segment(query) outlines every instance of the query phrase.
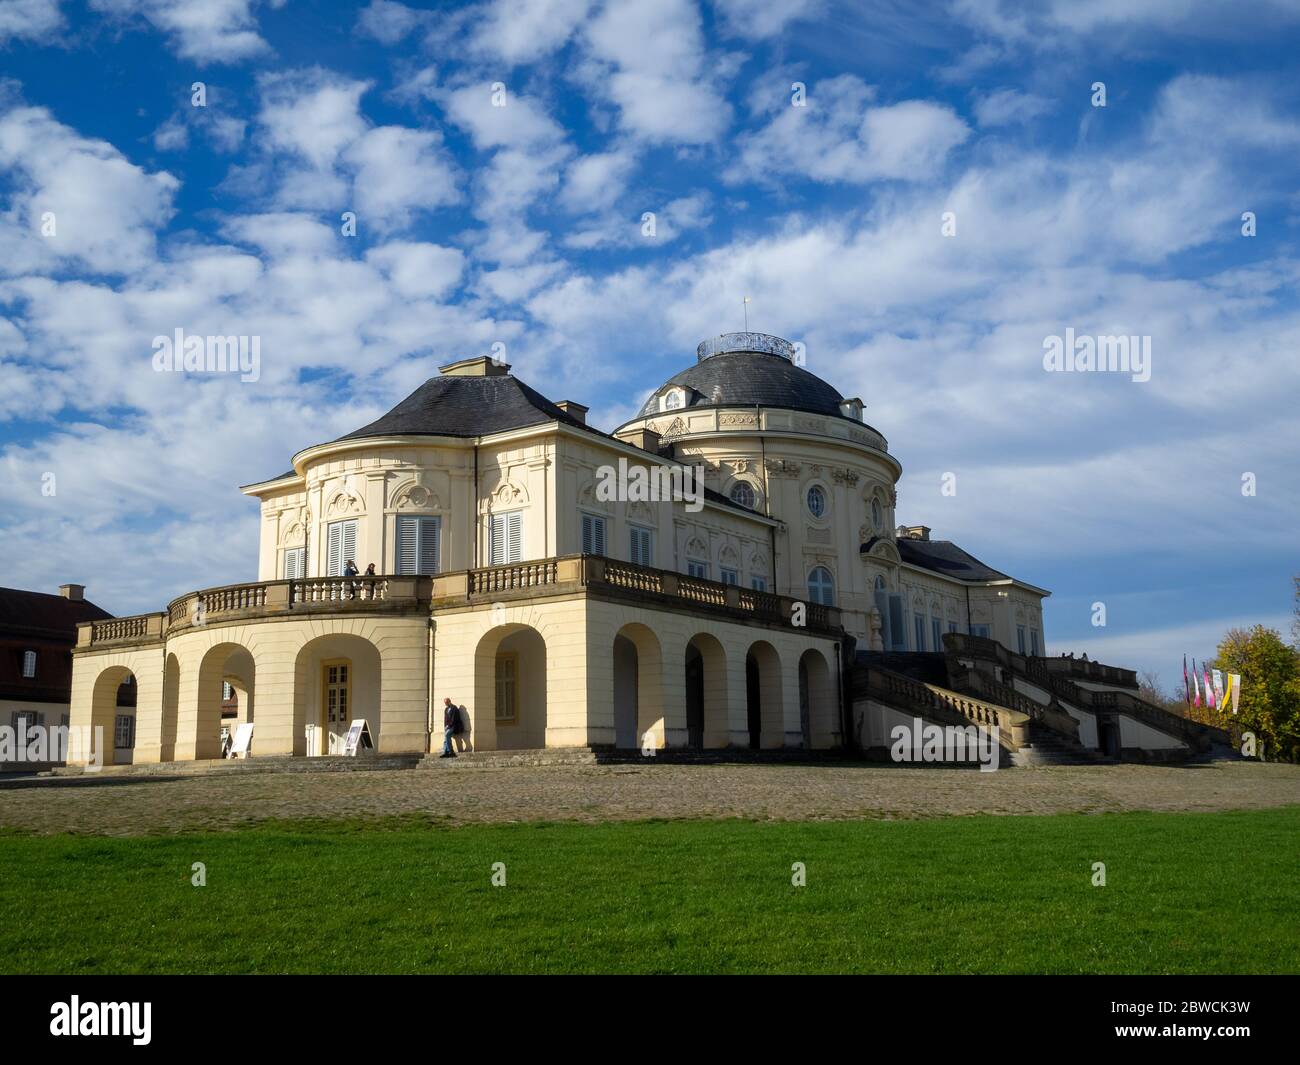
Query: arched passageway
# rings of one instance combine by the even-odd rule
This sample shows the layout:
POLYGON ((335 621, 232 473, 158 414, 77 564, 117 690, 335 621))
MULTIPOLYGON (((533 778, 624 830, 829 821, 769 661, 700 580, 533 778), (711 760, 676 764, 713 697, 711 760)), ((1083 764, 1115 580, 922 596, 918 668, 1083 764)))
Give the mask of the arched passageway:
POLYGON ((546 746, 548 692, 547 687, 547 647, 544 639, 537 630, 525 625, 511 624, 496 627, 482 636, 475 651, 475 680, 473 702, 468 708, 471 728, 470 742, 477 750, 496 750, 541 748, 546 746))

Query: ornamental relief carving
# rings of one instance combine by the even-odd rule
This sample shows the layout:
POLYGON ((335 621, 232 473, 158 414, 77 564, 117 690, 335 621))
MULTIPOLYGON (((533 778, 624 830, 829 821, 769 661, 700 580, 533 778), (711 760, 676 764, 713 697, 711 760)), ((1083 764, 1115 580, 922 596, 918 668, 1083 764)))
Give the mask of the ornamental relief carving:
POLYGON ((766 463, 766 468, 769 474, 777 476, 796 477, 801 473, 801 464, 780 459, 776 460, 769 459, 766 463))
POLYGON ((836 484, 842 484, 851 487, 856 486, 860 478, 860 474, 849 468, 836 468, 832 470, 832 478, 836 484))
POLYGON ((759 424, 756 416, 752 414, 729 414, 721 416, 720 423, 724 426, 751 428, 756 428, 759 424))
POLYGON ((432 510, 441 509, 441 504, 438 496, 425 486, 418 484, 412 484, 398 491, 394 498, 393 506, 397 509, 432 510))

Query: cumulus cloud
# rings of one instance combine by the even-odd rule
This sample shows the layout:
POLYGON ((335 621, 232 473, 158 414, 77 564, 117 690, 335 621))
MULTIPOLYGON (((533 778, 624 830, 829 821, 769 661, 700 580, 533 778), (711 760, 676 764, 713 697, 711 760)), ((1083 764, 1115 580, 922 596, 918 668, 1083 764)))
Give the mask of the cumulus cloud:
POLYGON ((258 32, 257 21, 252 12, 253 0, 89 0, 91 8, 119 19, 141 19, 166 35, 180 57, 200 64, 215 63, 236 63, 269 52, 269 46, 258 32))
POLYGON ((60 8, 60 0, 10 0, 0 7, 0 43, 13 39, 22 39, 36 41, 47 41, 65 26, 65 20, 60 8))
POLYGON ((803 106, 795 106, 788 98, 763 129, 740 138, 739 158, 727 174, 728 181, 773 180, 792 173, 817 181, 860 183, 882 180, 922 181, 935 177, 952 149, 964 142, 970 135, 969 127, 949 106, 922 100, 910 100, 892 104, 875 104, 876 91, 855 76, 843 75, 810 85, 803 106))
POLYGON ((362 112, 361 98, 371 87, 370 83, 345 78, 317 69, 266 76, 261 82, 262 105, 258 116, 255 143, 263 158, 249 171, 234 174, 234 188, 253 190, 275 179, 273 196, 276 206, 357 211, 359 223, 386 232, 406 226, 415 215, 460 201, 459 174, 438 130, 372 125, 362 112))
POLYGON ((156 235, 172 216, 177 180, 165 171, 151 173, 134 164, 107 142, 85 137, 55 119, 47 109, 16 104, 0 112, 0 171, 10 186, 0 208, 0 241, 8 248, 0 274, 56 269, 70 262, 95 273, 119 274, 153 261, 156 235))
POLYGON ((731 106, 711 79, 698 8, 688 0, 608 0, 586 24, 583 30, 588 57, 582 80, 587 89, 609 101, 617 110, 622 131, 651 143, 706 144, 722 135, 731 120, 731 106))

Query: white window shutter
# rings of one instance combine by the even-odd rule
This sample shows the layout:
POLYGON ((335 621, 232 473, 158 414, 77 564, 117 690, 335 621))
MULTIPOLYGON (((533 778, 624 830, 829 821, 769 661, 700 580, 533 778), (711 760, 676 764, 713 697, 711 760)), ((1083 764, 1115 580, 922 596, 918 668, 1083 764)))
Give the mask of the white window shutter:
POLYGON ((521 561, 522 555, 522 512, 515 511, 508 515, 508 538, 507 561, 511 563, 517 563, 521 561))
POLYGON ((419 523, 419 567, 417 572, 424 574, 434 574, 439 572, 440 558, 440 518, 420 518, 419 523))
POLYGON ((396 570, 398 574, 413 574, 418 572, 418 535, 420 531, 418 519, 411 517, 399 517, 397 521, 396 570))
POLYGON ((328 526, 327 571, 327 576, 336 576, 341 574, 343 565, 341 554, 342 550, 342 532, 341 523, 333 523, 328 526))

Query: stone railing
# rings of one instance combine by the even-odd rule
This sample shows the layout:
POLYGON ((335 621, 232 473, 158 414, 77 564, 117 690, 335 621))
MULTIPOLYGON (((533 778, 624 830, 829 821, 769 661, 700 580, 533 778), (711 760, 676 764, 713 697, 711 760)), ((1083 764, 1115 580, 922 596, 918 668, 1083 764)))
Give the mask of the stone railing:
POLYGON ((78 624, 77 648, 125 646, 148 643, 161 639, 165 628, 165 616, 162 612, 143 615, 106 619, 78 624))
POLYGON ((854 697, 871 696, 898 710, 914 712, 942 723, 956 723, 956 718, 983 728, 999 727, 1000 743, 1014 749, 1028 741, 1027 726, 1031 716, 1024 712, 928 683, 889 670, 867 668, 865 690, 855 688, 854 697))
POLYGON ((557 583, 558 568, 556 559, 507 565, 469 571, 469 594, 478 595, 543 587, 557 583))
POLYGON ((309 578, 289 581, 289 602, 291 606, 316 603, 371 602, 383 602, 388 600, 389 578, 357 576, 351 577, 309 578))
POLYGON ((1230 733, 1221 727, 1197 722, 1146 702, 1129 691, 1098 691, 1080 686, 1071 677, 1085 674, 1099 682, 1128 686, 1124 678, 1135 677, 1133 671, 1080 660, 1024 656, 1010 651, 995 640, 957 633, 944 635, 945 652, 952 658, 965 657, 975 660, 997 662, 1012 676, 1019 675, 1043 686, 1058 700, 1064 700, 1084 711, 1121 713, 1141 720, 1156 729, 1185 740, 1192 748, 1205 749, 1212 743, 1230 743, 1230 733))
POLYGON ((1138 689, 1137 675, 1135 671, 1080 659, 1056 657, 1039 659, 1046 671, 1058 675, 1062 674, 1099 683, 1104 683, 1126 688, 1138 689))
MULTIPOLYGON (((597 556, 575 555, 426 576, 404 575, 306 578, 236 584, 193 592, 172 601, 165 613, 87 623, 79 627, 78 648, 155 640, 214 622, 232 623, 301 614, 370 611, 394 613, 423 613, 467 603, 527 598, 541 594, 591 593, 667 606, 684 604, 740 620, 792 626, 799 600, 597 556)), ((841 631, 840 611, 834 608, 805 602, 804 628, 837 636, 841 631)))

